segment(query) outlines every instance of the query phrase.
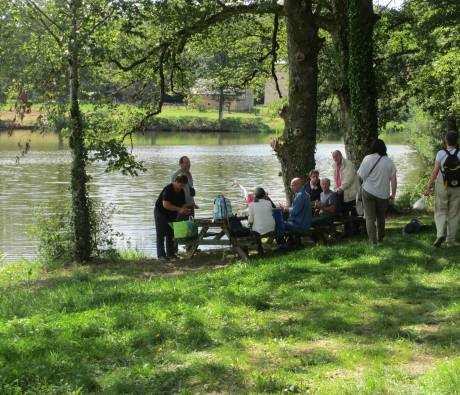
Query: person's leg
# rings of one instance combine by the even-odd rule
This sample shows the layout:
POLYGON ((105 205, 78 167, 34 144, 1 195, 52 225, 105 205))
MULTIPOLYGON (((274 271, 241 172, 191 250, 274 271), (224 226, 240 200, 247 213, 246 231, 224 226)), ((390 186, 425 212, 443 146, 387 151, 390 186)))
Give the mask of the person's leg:
POLYGON ((455 242, 457 230, 460 217, 460 188, 450 188, 448 199, 449 199, 448 215, 447 222, 447 238, 446 238, 448 246, 454 246, 455 242))
POLYGON ((287 221, 286 223, 285 221, 285 230, 287 231, 288 235, 288 239, 287 241, 288 247, 295 247, 301 244, 300 236, 301 230, 300 228, 291 222, 287 221))
MULTIPOLYGON (((343 205, 343 210, 342 214, 344 217, 348 217, 353 216, 354 205, 354 201, 350 201, 348 202, 344 202, 343 205)), ((344 231, 346 236, 352 236, 355 232, 355 224, 352 222, 345 222, 344 227, 344 231)))
POLYGON ((435 198, 435 210, 434 217, 436 225, 437 233, 437 239, 434 245, 439 246, 445 237, 445 230, 446 222, 448 215, 448 202, 447 191, 442 182, 436 181, 435 198))
POLYGON ((363 190, 363 201, 366 224, 367 233, 368 233, 369 242, 373 244, 377 242, 376 221, 376 198, 372 195, 367 192, 368 191, 363 190))
POLYGON ((388 209, 389 201, 390 200, 386 199, 375 198, 376 200, 376 208, 377 230, 377 241, 383 241, 383 239, 385 235, 385 221, 386 213, 388 209))
POLYGON ((169 227, 166 217, 165 217, 155 209, 154 214, 156 233, 156 238, 157 258, 165 258, 166 256, 165 248, 164 244, 166 235, 167 227, 169 227))
POLYGON ((176 252, 178 251, 178 246, 174 241, 174 233, 172 227, 171 227, 168 222, 165 232, 166 244, 166 253, 167 257, 174 257, 176 252))
POLYGON ((337 200, 336 215, 340 216, 344 215, 348 215, 346 213, 346 205, 344 201, 344 195, 343 191, 341 191, 337 193, 337 200))

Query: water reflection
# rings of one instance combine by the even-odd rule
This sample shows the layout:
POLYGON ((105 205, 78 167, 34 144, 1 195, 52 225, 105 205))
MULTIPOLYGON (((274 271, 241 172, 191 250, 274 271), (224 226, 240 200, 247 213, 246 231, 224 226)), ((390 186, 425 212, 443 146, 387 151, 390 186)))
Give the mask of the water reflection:
MULTIPOLYGON (((239 190, 232 186, 233 180, 237 180, 251 190, 261 184, 275 201, 284 200, 279 164, 268 144, 271 136, 226 134, 222 135, 202 133, 158 133, 136 137, 134 151, 137 157, 145 162, 148 171, 135 179, 117 173, 105 174, 103 164, 92 165, 89 169, 92 179, 89 191, 105 203, 116 205, 116 212, 113 218, 114 230, 124 233, 124 238, 118 240, 117 247, 121 249, 137 248, 149 256, 155 255, 154 247, 153 204, 163 186, 168 182, 180 156, 188 155, 191 159, 197 194, 197 203, 201 208, 196 215, 203 216, 211 215, 214 197, 221 192, 229 197, 236 208, 243 208, 243 202, 239 190)), ((0 133, 0 251, 6 252, 8 261, 33 258, 36 252, 36 244, 27 238, 25 228, 31 221, 34 208, 52 198, 63 199, 68 196, 70 161, 70 152, 62 148, 56 135, 32 135, 32 151, 16 165, 15 160, 18 151, 17 140, 28 138, 29 132, 20 131, 7 138, 6 133, 0 133)), ((400 185, 404 185, 407 178, 413 171, 416 155, 405 145, 388 145, 389 154, 395 161, 398 169, 400 185)), ((317 166, 322 176, 332 176, 330 153, 335 149, 344 149, 341 143, 318 144, 316 156, 317 166)))

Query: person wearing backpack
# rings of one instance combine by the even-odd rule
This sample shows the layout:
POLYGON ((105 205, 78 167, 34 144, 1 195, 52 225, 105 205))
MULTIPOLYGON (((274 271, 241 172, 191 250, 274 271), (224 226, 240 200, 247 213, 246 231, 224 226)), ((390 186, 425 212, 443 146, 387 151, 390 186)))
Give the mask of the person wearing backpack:
POLYGON ((435 211, 434 216, 437 232, 437 237, 433 244, 434 247, 440 247, 442 243, 446 240, 448 248, 456 245, 455 239, 460 217, 460 151, 458 147, 458 134, 454 131, 448 131, 445 136, 445 142, 446 148, 437 152, 433 170, 427 186, 426 194, 430 195, 435 184, 435 211), (447 233, 446 230, 446 221, 447 223, 447 233))
POLYGON ((363 181, 362 190, 362 195, 366 225, 369 241, 372 245, 383 241, 385 230, 385 217, 389 205, 389 201, 394 199, 397 187, 396 168, 393 162, 387 155, 387 149, 385 144, 381 139, 377 139, 372 144, 370 148, 370 154, 364 158, 358 170, 358 174, 363 181), (390 183, 391 185, 391 194, 390 191, 390 183))

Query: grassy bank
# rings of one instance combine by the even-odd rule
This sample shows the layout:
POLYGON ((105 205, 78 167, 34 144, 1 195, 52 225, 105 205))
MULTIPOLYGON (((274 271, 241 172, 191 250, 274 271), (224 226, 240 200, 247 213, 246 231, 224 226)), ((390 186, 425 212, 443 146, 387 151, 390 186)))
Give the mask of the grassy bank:
MULTIPOLYGON (((263 107, 257 108, 252 113, 230 112, 232 113, 225 112, 223 122, 219 126, 217 110, 200 111, 189 108, 174 106, 164 106, 162 112, 152 120, 149 126, 152 129, 162 131, 207 131, 211 132, 222 131, 228 132, 263 133, 279 133, 283 131, 284 124, 281 118, 272 116, 268 109, 263 107)), ((26 128, 34 126, 40 113, 39 105, 33 107, 31 112, 25 115, 21 126, 26 128)), ((0 107, 0 124, 13 120, 15 115, 14 111, 9 111, 11 106, 6 106, 0 107)), ((90 111, 92 106, 83 104, 82 111, 90 111)), ((121 105, 123 111, 129 110, 130 106, 126 105, 121 105)))
POLYGON ((264 260, 226 265, 215 270, 219 263, 198 265, 193 271, 185 264, 174 269, 160 266, 155 261, 69 268, 46 274, 39 266, 21 264, 3 267, 0 273, 1 298, 0 309, 0 393, 135 393, 140 394, 271 393, 292 392, 328 394, 455 394, 460 390, 459 344, 460 340, 460 274, 458 249, 432 250, 432 233, 405 238, 399 233, 402 222, 394 221, 385 245, 372 249, 362 240, 333 246, 312 248, 264 260))

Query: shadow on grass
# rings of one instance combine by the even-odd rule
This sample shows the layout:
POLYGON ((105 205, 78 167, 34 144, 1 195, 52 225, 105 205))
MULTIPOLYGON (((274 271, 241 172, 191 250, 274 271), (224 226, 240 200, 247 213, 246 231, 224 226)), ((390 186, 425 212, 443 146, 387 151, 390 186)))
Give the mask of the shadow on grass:
MULTIPOLYGON (((302 341, 340 335, 351 342, 370 345, 364 352, 370 356, 389 357, 392 351, 378 346, 377 341, 402 339, 431 347, 457 347, 460 337, 459 315, 446 315, 445 311, 457 303, 460 296, 460 285, 457 281, 458 251, 445 249, 433 250, 429 243, 429 234, 408 238, 402 237, 397 230, 390 230, 388 240, 383 246, 372 249, 364 243, 355 241, 329 247, 315 247, 284 256, 233 266, 223 271, 170 278, 154 278, 148 282, 148 266, 140 265, 133 270, 108 267, 91 268, 86 272, 78 272, 73 276, 52 278, 52 288, 38 286, 16 290, 1 296, 0 308, 2 319, 0 346, 0 375, 7 384, 15 381, 20 372, 22 389, 33 388, 39 383, 69 383, 72 388, 82 387, 86 391, 104 390, 113 393, 172 393, 204 382, 216 391, 230 391, 248 384, 242 371, 196 355, 210 353, 222 344, 230 346, 244 338, 264 342, 274 338, 288 338, 302 341), (191 358, 186 364, 183 358, 191 358)), ((339 363, 333 354, 322 349, 318 355, 311 353, 303 356, 304 360, 281 368, 298 372, 310 366, 339 363)), ((261 391, 283 386, 273 377, 256 376, 254 386, 261 391)), ((203 268, 208 263, 197 263, 190 266, 203 268)))

